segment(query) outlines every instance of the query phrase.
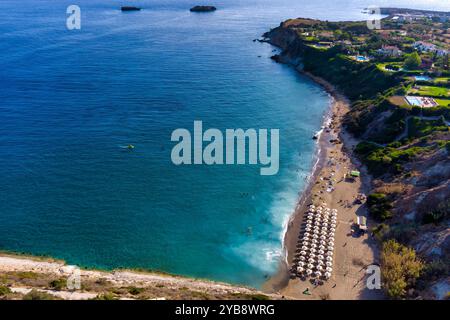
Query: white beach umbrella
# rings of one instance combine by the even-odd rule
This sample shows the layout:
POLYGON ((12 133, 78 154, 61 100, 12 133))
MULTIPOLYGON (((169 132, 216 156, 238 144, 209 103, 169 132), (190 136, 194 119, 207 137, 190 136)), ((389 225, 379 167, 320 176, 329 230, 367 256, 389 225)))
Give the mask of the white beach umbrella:
POLYGON ((321 238, 320 239, 324 240, 325 239, 327 238, 323 235, 319 237, 321 238))
POLYGON ((315 266, 311 263, 310 262, 307 266, 308 269, 313 269, 314 267, 315 266))
POLYGON ((311 239, 313 240, 311 242, 315 244, 319 242, 315 239, 311 239))
POLYGON ((325 248, 325 246, 324 245, 320 245, 318 248, 321 250, 324 250, 325 248))
POLYGON ((317 271, 314 273, 316 277, 318 277, 322 276, 322 273, 319 271, 317 271))
POLYGON ((299 259, 301 261, 305 261, 306 259, 306 257, 304 256, 300 256, 299 259))
POLYGON ((317 250, 313 248, 311 248, 310 251, 312 253, 316 253, 317 250))
POLYGON ((315 239, 319 238, 320 237, 316 234, 314 234, 313 237, 315 239))
POLYGON ((333 212, 337 213, 339 211, 336 209, 332 209, 332 213, 333 212))
POLYGON ((334 247, 330 245, 326 248, 331 251, 334 250, 334 247))
POLYGON ((304 237, 308 237, 311 235, 307 232, 305 232, 304 237))
POLYGON ((324 226, 320 229, 323 231, 327 231, 328 229, 328 228, 324 226))
POLYGON ((304 251, 308 250, 308 246, 302 246, 301 250, 302 248, 302 251, 304 251))
POLYGON ((331 263, 333 259, 332 256, 327 256, 326 258, 327 262, 330 262, 331 263))
POLYGON ((318 250, 318 254, 322 255, 326 253, 322 250, 318 250))
POLYGON ((306 232, 310 232, 312 229, 310 227, 306 227, 305 230, 306 232))
POLYGON ((314 209, 315 207, 312 203, 309 207, 309 208, 314 209))
POLYGON ((331 251, 329 251, 325 254, 328 256, 332 256, 333 254, 333 252, 331 251))
POLYGON ((324 240, 321 240, 320 243, 321 245, 325 245, 328 243, 324 240))
POLYGON ((311 275, 312 274, 312 270, 310 269, 306 269, 306 273, 307 275, 311 275))
POLYGON ((307 255, 306 251, 302 251, 301 250, 300 255, 305 256, 307 255))
POLYGON ((313 260, 314 262, 314 258, 317 256, 313 253, 312 252, 309 256, 309 258, 313 260))
POLYGON ((315 244, 311 244, 310 247, 316 249, 317 247, 317 245, 315 244))
POLYGON ((336 230, 335 228, 331 228, 330 231, 334 233, 336 230))
MULTIPOLYGON (((316 257, 320 260, 323 260, 324 258, 323 254, 320 254, 316 257)), ((319 251, 319 253, 320 253, 320 252, 319 251)))
POLYGON ((322 266, 317 266, 316 269, 320 271, 324 270, 322 266))
POLYGON ((326 270, 326 271, 331 273, 333 269, 331 267, 327 267, 326 270))
POLYGON ((324 273, 325 278, 329 279, 331 277, 331 273, 327 272, 324 273))
POLYGON ((297 271, 298 273, 302 273, 304 270, 304 268, 302 267, 297 267, 297 271))
POLYGON ((326 264, 324 264, 328 267, 331 267, 332 265, 332 263, 330 262, 326 262, 326 264))
POLYGON ((324 262, 322 260, 318 260, 317 265, 324 265, 324 262))
POLYGON ((336 226, 336 223, 332 223, 330 226, 332 227, 330 228, 336 228, 337 224, 336 226))
POLYGON ((326 235, 325 236, 329 233, 326 231, 324 231, 322 230, 320 234, 322 235, 326 235))
POLYGON ((301 261, 300 260, 297 264, 298 266, 303 267, 305 264, 305 262, 301 261))

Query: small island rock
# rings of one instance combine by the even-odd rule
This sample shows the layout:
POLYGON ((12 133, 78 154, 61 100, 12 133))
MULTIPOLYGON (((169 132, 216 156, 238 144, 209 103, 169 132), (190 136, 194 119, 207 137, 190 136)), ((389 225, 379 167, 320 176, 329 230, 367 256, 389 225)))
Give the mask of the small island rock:
POLYGON ((201 6, 197 5, 199 6, 195 6, 190 9, 191 12, 211 12, 216 10, 217 8, 213 6, 201 6))
POLYGON ((122 6, 121 9, 121 11, 140 11, 141 9, 141 8, 133 6, 122 6))

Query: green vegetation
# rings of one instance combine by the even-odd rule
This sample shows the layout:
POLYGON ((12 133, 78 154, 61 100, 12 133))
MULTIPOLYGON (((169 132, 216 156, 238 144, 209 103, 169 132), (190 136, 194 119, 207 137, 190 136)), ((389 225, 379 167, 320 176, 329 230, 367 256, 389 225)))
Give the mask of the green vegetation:
POLYGON ((418 117, 413 117, 409 119, 408 124, 408 138, 414 138, 423 137, 428 135, 434 132, 440 131, 449 132, 449 127, 446 123, 445 119, 442 115, 438 120, 424 120, 418 117))
POLYGON ((51 289, 59 291, 67 289, 67 282, 65 278, 58 278, 60 279, 52 280, 49 284, 49 286, 51 289))
POLYGON ((33 288, 30 292, 23 296, 22 300, 55 300, 56 298, 56 297, 52 295, 45 292, 34 289, 33 288))
POLYGON ((0 297, 8 294, 12 292, 11 291, 10 288, 6 286, 0 285, 0 297))
POLYGON ((419 89, 417 90, 417 94, 422 96, 439 97, 447 97, 448 95, 449 89, 444 87, 434 86, 419 86, 419 89))
POLYGON ((368 196, 367 201, 368 209, 369 207, 369 212, 375 220, 382 221, 392 218, 393 214, 392 215, 391 209, 393 208, 392 203, 390 199, 387 195, 380 193, 373 193, 368 196))
POLYGON ((421 58, 417 52, 414 52, 408 55, 407 56, 404 63, 405 67, 409 70, 414 70, 418 68, 422 63, 422 59, 421 58))
POLYGON ((449 218, 450 216, 450 200, 447 199, 447 200, 440 203, 439 204, 436 208, 427 212, 423 215, 422 222, 423 224, 427 224, 432 223, 436 224, 449 218))
POLYGON ((138 295, 145 291, 145 289, 143 288, 134 287, 132 286, 127 288, 129 293, 133 295, 138 295))
POLYGON ((428 151, 433 147, 425 147, 415 146, 407 148, 403 148, 385 147, 368 142, 360 142, 355 149, 355 152, 363 159, 371 173, 376 176, 379 176, 385 173, 394 173, 394 174, 403 172, 402 164, 413 159, 418 155, 428 151))
POLYGON ((390 240, 383 243, 381 257, 381 269, 383 286, 389 297, 397 299, 405 297, 407 289, 414 286, 416 280, 420 275, 425 265, 417 258, 414 250, 398 243, 394 240, 390 240))

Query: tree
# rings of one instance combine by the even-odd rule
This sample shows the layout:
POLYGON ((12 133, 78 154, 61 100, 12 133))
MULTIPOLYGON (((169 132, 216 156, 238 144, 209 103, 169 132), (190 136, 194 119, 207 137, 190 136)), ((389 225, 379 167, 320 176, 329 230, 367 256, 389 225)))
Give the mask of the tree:
POLYGON ((416 280, 420 275, 424 267, 423 263, 417 258, 414 249, 405 246, 393 240, 390 240, 383 243, 381 258, 381 272, 383 283, 383 287, 388 295, 393 298, 401 298, 405 296, 407 288, 413 286, 416 280))
POLYGON ((417 52, 413 52, 406 57, 405 62, 405 67, 410 70, 413 70, 419 67, 422 63, 422 61, 418 53, 417 52))

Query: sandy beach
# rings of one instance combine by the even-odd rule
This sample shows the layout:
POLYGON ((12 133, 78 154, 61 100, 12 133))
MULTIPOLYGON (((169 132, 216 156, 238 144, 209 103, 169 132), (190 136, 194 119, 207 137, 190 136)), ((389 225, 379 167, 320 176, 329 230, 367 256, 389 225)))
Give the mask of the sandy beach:
MULTIPOLYGON (((312 175, 309 184, 303 193, 289 222, 284 242, 288 265, 282 263, 277 274, 272 277, 264 286, 264 290, 294 297, 298 299, 335 299, 339 300, 362 299, 373 299, 382 298, 381 290, 370 290, 366 288, 365 272, 367 266, 376 263, 377 256, 375 242, 367 232, 361 236, 356 236, 351 232, 352 226, 357 216, 367 216, 367 212, 364 204, 355 204, 354 201, 359 193, 367 194, 371 179, 364 167, 350 154, 353 149, 358 142, 344 130, 342 124, 343 117, 349 110, 350 102, 329 83, 310 74, 305 74, 323 86, 331 96, 331 120, 318 139, 319 147, 318 162, 312 175), (291 270, 304 216, 308 205, 312 203, 316 204, 325 202, 329 208, 338 210, 335 241, 333 273, 330 279, 317 286, 311 281, 292 276, 291 270), (361 171, 361 177, 352 182, 344 179, 345 174, 354 169, 361 171), (311 295, 302 294, 308 288, 311 295)), ((369 229, 372 222, 367 218, 369 229)))

